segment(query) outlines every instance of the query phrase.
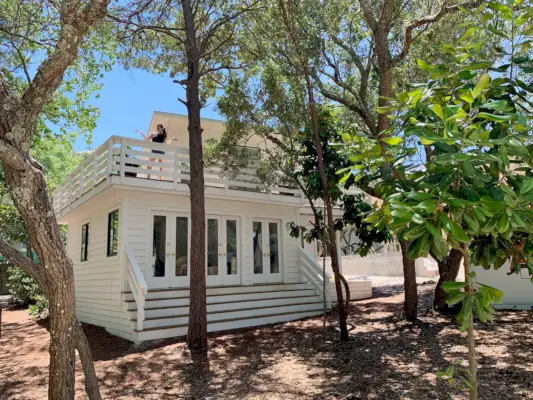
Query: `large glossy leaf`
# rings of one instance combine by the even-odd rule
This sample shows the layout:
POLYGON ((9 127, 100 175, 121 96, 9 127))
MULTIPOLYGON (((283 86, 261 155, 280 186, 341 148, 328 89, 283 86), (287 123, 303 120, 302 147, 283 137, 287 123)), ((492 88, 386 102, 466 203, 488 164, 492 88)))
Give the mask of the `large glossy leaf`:
POLYGON ((475 98, 479 97, 483 91, 488 85, 489 84, 491 79, 489 74, 482 74, 475 86, 472 90, 472 96, 475 98))
POLYGON ((425 233, 425 234, 421 236, 409 244, 407 254, 410 259, 415 260, 428 254, 430 245, 430 237, 429 233, 425 233))
MULTIPOLYGON (((506 208, 506 203, 487 196, 483 196, 481 199, 481 202, 485 209, 486 209, 491 212, 496 212, 501 211, 506 208)), ((481 209, 482 213, 484 211, 482 207, 481 209)), ((485 215, 487 215, 486 212, 485 215)))
POLYGON ((437 206, 437 202, 434 200, 430 200, 424 200, 414 207, 416 209, 425 211, 427 213, 431 213, 435 210, 437 206))
POLYGON ((403 238, 409 241, 416 239, 426 233, 427 231, 426 227, 424 225, 420 225, 412 224, 412 225, 405 229, 402 234, 403 238))

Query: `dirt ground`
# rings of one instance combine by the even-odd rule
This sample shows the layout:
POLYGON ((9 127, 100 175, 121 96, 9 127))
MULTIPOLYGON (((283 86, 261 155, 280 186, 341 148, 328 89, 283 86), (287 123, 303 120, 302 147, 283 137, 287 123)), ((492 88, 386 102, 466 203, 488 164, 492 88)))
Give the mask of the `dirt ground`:
MULTIPOLYGON (((181 340, 163 340, 137 346, 108 334, 102 329, 92 326, 85 326, 92 347, 103 397, 107 399, 254 399, 284 400, 289 399, 467 399, 464 393, 451 387, 446 381, 436 377, 436 372, 445 369, 453 360, 466 360, 464 338, 450 321, 429 311, 433 284, 419 285, 422 296, 420 303, 420 323, 413 325, 402 320, 402 301, 401 286, 393 285, 380 286, 374 289, 375 298, 352 303, 349 322, 354 326, 349 343, 337 342, 333 312, 328 317, 328 330, 324 341, 321 317, 256 329, 210 335, 209 361, 192 359, 181 340)), ((480 366, 479 377, 481 382, 479 398, 484 400, 533 399, 533 339, 532 314, 527 312, 501 312, 493 325, 476 325, 480 366)), ((0 399, 45 399, 47 390, 48 336, 45 324, 33 322, 23 310, 4 310, 0 343, 0 399)), ((79 364, 77 370, 77 397, 84 400, 82 373, 79 364)))

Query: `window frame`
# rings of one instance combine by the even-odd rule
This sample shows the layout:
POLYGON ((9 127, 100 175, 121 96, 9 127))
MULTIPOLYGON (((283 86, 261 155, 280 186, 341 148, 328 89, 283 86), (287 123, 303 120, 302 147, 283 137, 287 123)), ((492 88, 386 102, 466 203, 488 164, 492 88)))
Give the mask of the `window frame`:
POLYGON ((107 226, 107 242, 106 251, 107 257, 114 257, 118 256, 119 246, 119 238, 120 240, 119 234, 120 228, 119 230, 120 220, 120 209, 116 208, 109 212, 108 211, 107 226), (111 241, 112 237, 111 236, 112 227, 111 220, 113 214, 117 214, 117 224, 116 231, 113 232, 116 237, 116 250, 113 252, 111 248, 111 241))
POLYGON ((81 225, 81 247, 80 262, 87 262, 89 259, 89 246, 90 226, 90 222, 87 222, 81 225), (84 238, 84 229, 85 231, 85 241, 84 238))

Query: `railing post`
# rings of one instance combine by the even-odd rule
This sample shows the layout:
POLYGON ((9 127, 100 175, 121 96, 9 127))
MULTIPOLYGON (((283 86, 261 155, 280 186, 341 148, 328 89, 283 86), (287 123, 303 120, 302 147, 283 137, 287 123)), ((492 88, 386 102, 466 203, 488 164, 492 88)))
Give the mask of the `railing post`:
POLYGON ((138 290, 138 295, 137 314, 137 331, 142 331, 143 329, 143 324, 145 317, 145 309, 144 311, 145 305, 144 294, 139 291, 138 290))
POLYGON ((172 173, 173 187, 175 189, 177 189, 178 175, 178 161, 177 163, 178 157, 178 151, 176 148, 173 153, 173 169, 172 173))
POLYGON ((79 196, 78 196, 80 199, 83 193, 84 177, 85 169, 84 171, 85 160, 83 160, 80 165, 79 185, 79 196))
POLYGON ((92 181, 91 188, 95 186, 96 186, 97 174, 97 153, 96 148, 93 153, 93 159, 92 164, 93 162, 92 175, 92 181))
POLYGON ((114 139, 113 137, 108 140, 108 148, 107 153, 108 158, 107 173, 107 179, 111 179, 109 177, 113 174, 114 156, 113 152, 114 144, 114 139))
POLYGON ((120 178, 121 184, 124 180, 125 174, 125 152, 124 139, 122 136, 120 139, 120 178))
POLYGON ((72 191, 72 174, 68 176, 67 185, 68 189, 67 196, 67 201, 69 210, 70 210, 72 201, 73 194, 72 191))

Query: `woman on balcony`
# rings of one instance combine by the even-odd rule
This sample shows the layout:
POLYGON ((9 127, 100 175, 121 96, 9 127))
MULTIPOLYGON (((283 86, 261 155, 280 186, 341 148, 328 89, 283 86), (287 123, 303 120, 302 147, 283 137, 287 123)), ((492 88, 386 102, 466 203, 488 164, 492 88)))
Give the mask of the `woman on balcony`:
MULTIPOLYGON (((162 124, 158 124, 156 128, 157 130, 156 132, 152 132, 151 134, 147 136, 139 130, 136 131, 143 136, 144 140, 150 140, 155 143, 167 143, 167 134, 166 130, 162 124)), ((152 153, 159 154, 165 154, 164 151, 152 149, 152 153)), ((151 163, 156 160, 156 158, 150 158, 151 163)), ((159 158, 159 163, 163 165, 163 160, 159 158)), ((172 142, 177 138, 172 138, 168 143, 172 142)), ((162 180, 163 176, 159 176, 159 180, 162 180)), ((148 166, 147 169, 152 169, 152 166, 148 166)), ((148 179, 151 179, 151 175, 148 175, 148 179)), ((163 170, 163 168, 160 168, 161 173, 163 170)))

